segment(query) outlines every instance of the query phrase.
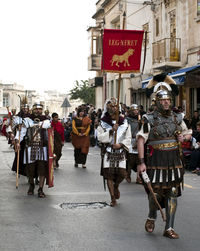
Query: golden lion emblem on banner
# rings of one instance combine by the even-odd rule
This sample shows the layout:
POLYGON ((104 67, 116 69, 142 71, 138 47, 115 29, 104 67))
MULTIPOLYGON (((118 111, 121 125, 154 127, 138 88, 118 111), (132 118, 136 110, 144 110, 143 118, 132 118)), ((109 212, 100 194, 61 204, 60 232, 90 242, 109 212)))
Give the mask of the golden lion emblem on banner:
POLYGON ((119 64, 119 63, 123 63, 124 61, 124 67, 129 66, 131 65, 129 64, 128 60, 131 55, 133 55, 133 54, 135 50, 133 49, 128 49, 124 54, 120 55, 115 54, 112 56, 111 65, 112 67, 115 62, 116 64, 117 65, 115 66, 120 67, 119 64))

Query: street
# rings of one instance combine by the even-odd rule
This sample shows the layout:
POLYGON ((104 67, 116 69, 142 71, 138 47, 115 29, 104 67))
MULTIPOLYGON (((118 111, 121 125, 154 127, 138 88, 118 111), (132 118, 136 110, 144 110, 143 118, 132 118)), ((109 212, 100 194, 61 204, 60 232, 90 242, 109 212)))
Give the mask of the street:
POLYGON ((18 189, 16 189, 16 177, 11 170, 12 164, 14 157, 14 153, 7 143, 5 137, 0 136, 0 157, 1 161, 0 172, 0 251, 8 251, 12 250, 19 251, 80 251, 126 251, 130 250, 137 251, 156 251, 154 250, 171 251, 192 251, 199 250, 200 241, 199 232, 199 226, 200 218, 199 214, 200 202, 199 196, 200 190, 200 176, 187 172, 185 175, 185 184, 182 197, 178 198, 178 205, 175 222, 175 230, 180 235, 180 239, 174 240, 163 237, 164 223, 159 212, 154 233, 150 234, 146 233, 144 226, 148 212, 148 201, 143 186, 135 183, 136 176, 132 172, 132 183, 130 184, 125 181, 120 185, 121 198, 120 198, 117 206, 113 208, 109 206, 110 201, 109 192, 104 190, 103 180, 100 174, 100 148, 91 146, 87 161, 87 169, 74 168, 73 146, 69 143, 65 143, 63 150, 63 155, 59 163, 60 167, 54 172, 54 186, 52 189, 45 186, 44 191, 47 196, 43 199, 37 198, 37 185, 34 196, 27 196, 28 185, 26 177, 20 176, 18 189), (92 202, 103 202, 93 206, 92 202), (104 205, 100 208, 97 206, 104 205))

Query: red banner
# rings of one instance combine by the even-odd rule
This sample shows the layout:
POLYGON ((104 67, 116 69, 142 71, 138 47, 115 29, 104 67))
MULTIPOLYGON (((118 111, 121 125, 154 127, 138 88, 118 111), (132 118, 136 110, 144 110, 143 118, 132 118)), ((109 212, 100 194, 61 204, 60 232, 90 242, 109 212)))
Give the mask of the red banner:
POLYGON ((48 164, 48 171, 49 169, 48 176, 48 186, 49 188, 54 186, 54 170, 53 159, 54 155, 53 157, 54 149, 54 130, 55 129, 51 128, 46 129, 48 130, 48 155, 49 159, 48 164))
POLYGON ((134 30, 124 30, 108 29, 104 29, 103 42, 103 49, 102 62, 101 67, 103 71, 121 73, 140 72, 141 50, 144 31, 134 30))

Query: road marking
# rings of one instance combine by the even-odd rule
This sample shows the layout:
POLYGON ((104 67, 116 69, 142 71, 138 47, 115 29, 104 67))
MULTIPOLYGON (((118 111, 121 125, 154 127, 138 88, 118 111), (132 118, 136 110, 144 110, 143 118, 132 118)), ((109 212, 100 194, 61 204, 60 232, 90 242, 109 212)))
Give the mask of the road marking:
POLYGON ((190 185, 184 183, 184 187, 185 187, 189 188, 194 189, 194 187, 190 185))

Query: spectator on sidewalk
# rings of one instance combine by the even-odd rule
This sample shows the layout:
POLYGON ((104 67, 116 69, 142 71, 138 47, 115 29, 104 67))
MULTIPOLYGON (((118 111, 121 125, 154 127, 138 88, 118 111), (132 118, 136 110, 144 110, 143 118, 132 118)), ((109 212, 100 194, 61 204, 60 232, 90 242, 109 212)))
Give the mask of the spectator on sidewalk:
POLYGON ((196 142, 196 144, 194 146, 195 149, 192 151, 190 161, 190 171, 191 169, 193 173, 196 173, 200 175, 200 121, 198 122, 197 122, 196 126, 197 130, 193 132, 193 138, 195 138, 196 142))
POLYGON ((191 118, 190 128, 192 128, 192 130, 197 130, 197 122, 199 122, 200 120, 198 111, 194 111, 192 119, 191 118))

